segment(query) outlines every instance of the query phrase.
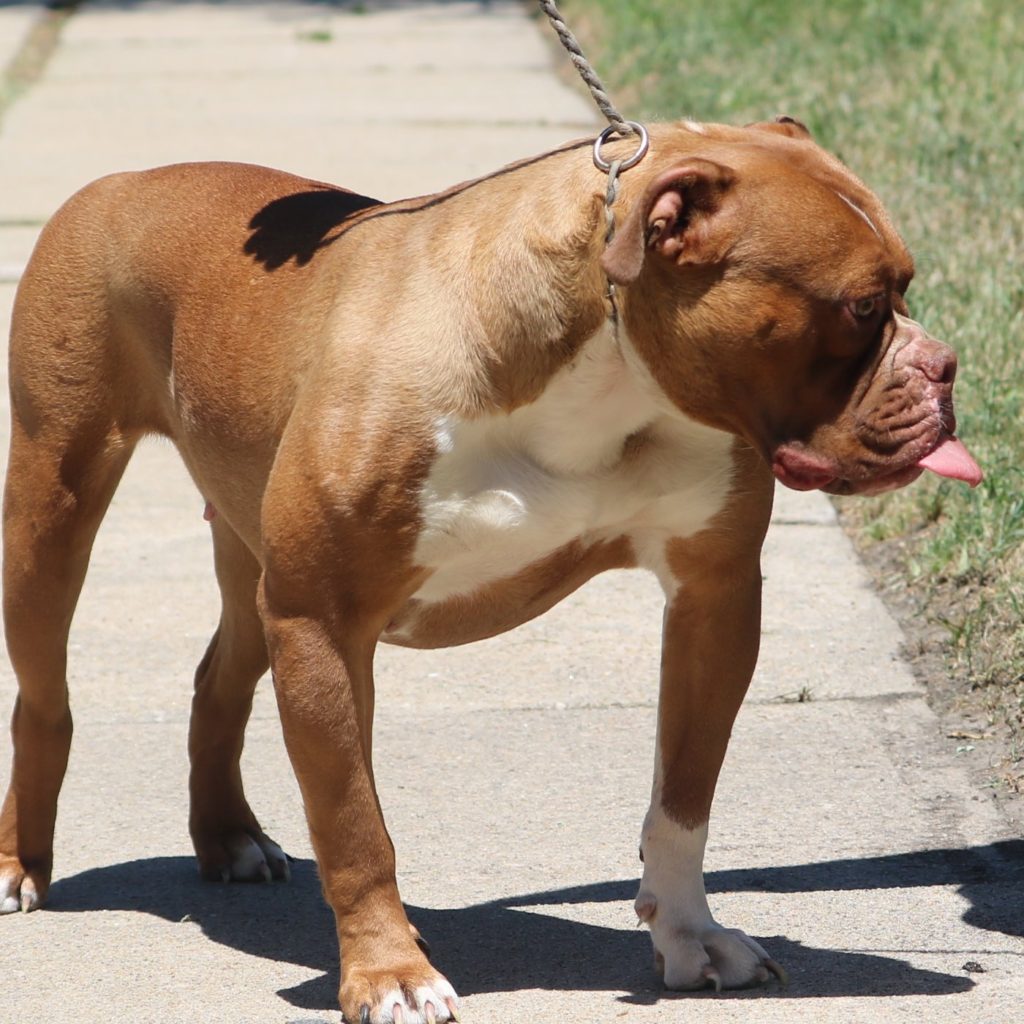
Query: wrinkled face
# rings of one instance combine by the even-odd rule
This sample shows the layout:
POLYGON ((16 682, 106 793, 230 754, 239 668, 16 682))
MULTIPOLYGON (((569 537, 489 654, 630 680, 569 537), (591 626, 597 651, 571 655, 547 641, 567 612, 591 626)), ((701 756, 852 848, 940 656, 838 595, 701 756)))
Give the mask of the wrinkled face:
POLYGON ((683 151, 673 160, 670 143, 656 154, 661 167, 629 210, 603 261, 610 278, 626 285, 623 303, 626 326, 656 380, 679 408, 693 417, 743 436, 761 453, 780 482, 796 489, 872 495, 908 484, 926 468, 976 485, 982 475, 955 435, 952 389, 957 364, 953 352, 910 318, 903 296, 913 275, 913 262, 878 201, 855 177, 788 123, 731 130, 708 125, 697 137, 681 136, 683 151))
POLYGON ((819 385, 815 385, 813 371, 804 377, 804 395, 797 415, 779 417, 766 431, 771 468, 780 482, 799 490, 820 488, 831 493, 879 493, 902 486, 916 479, 925 468, 920 463, 952 438, 956 427, 952 401, 952 387, 957 362, 951 349, 929 337, 921 326, 896 310, 903 307, 901 296, 884 299, 854 299, 844 304, 844 314, 866 321, 857 330, 870 337, 861 369, 855 366, 843 374, 841 363, 831 371, 823 366, 819 385), (867 309, 872 302, 884 303, 877 313, 859 318, 856 308, 867 309))

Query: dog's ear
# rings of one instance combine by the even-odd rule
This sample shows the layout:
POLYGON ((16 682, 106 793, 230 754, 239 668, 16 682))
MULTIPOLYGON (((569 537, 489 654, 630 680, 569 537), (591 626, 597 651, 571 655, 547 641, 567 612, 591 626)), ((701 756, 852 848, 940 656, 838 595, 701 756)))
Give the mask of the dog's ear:
POLYGON ((644 195, 627 214, 601 258, 602 267, 611 281, 623 286, 637 279, 648 251, 679 264, 709 264, 720 258, 723 252, 715 231, 715 223, 724 197, 735 181, 733 170, 706 159, 692 158, 661 174, 650 184, 644 195))
POLYGON ((797 139, 810 140, 812 136, 807 126, 800 121, 786 114, 779 114, 770 122, 757 122, 749 124, 746 127, 778 134, 797 139))
POLYGON ((774 119, 774 124, 778 126, 787 133, 790 137, 810 139, 812 137, 811 133, 805 124, 797 119, 785 114, 779 114, 774 119))

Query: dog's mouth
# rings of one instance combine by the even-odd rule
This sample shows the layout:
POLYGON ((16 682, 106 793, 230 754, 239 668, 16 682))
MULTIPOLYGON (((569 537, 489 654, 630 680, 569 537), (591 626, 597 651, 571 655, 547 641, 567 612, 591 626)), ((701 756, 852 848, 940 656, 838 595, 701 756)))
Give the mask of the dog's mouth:
POLYGON ((917 479, 926 469, 942 477, 967 483, 972 489, 982 482, 983 472, 964 444, 953 434, 944 432, 927 454, 897 468, 846 476, 836 462, 797 444, 781 444, 774 453, 771 464, 773 474, 783 485, 798 491, 820 490, 837 495, 875 495, 903 487, 917 479))

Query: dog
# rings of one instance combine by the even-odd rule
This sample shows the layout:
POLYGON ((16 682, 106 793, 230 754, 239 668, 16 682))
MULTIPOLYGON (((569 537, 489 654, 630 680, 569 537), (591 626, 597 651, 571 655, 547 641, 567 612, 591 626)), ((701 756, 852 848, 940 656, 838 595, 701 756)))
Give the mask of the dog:
MULTIPOLYGON (((389 1024, 458 1020, 458 996, 429 960, 398 896, 394 854, 375 792, 372 765, 373 651, 380 640, 420 649, 461 644, 507 631, 547 610, 599 571, 640 565, 656 573, 666 594, 655 778, 640 841, 643 874, 636 903, 668 988, 739 987, 784 974, 754 939, 714 921, 704 894, 702 862, 715 783, 758 655, 762 548, 776 481, 792 488, 869 496, 908 484, 926 469, 975 485, 982 473, 954 432, 954 353, 910 318, 904 298, 914 264, 878 199, 790 117, 740 128, 682 121, 652 127, 649 154, 622 175, 612 238, 605 240, 605 174, 593 164, 587 139, 432 196, 387 204, 275 170, 218 162, 107 176, 72 197, 45 228, 18 289, 11 336, 12 443, 4 505, 4 611, 8 649, 18 679, 12 781, 0 818, 0 906, 6 911, 40 907, 50 881, 55 810, 72 736, 65 677, 67 635, 96 531, 137 440, 152 433, 172 439, 206 501, 224 610, 197 674, 190 731, 190 829, 202 876, 217 880, 286 879, 289 860, 259 825, 242 792, 238 760, 254 685, 271 666, 287 749, 300 785, 324 893, 335 914, 343 964, 339 1000, 346 1020, 389 1024)), ((630 153, 632 139, 609 142, 608 158, 630 153)))

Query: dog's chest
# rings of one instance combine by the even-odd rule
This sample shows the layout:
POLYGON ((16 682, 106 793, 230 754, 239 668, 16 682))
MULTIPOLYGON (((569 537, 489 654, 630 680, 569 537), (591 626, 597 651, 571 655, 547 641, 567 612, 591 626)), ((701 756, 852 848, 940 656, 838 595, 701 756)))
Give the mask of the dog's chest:
MULTIPOLYGON (((422 524, 414 559, 431 573, 385 639, 408 643, 419 619, 429 616, 435 623, 454 618, 442 631, 458 633, 458 638, 421 638, 426 642, 457 642, 500 631, 529 618, 567 592, 565 583, 597 547, 618 543, 620 552, 628 548, 631 562, 657 569, 666 539, 698 532, 723 505, 732 482, 732 437, 667 413, 651 382, 636 377, 609 338, 602 335, 590 342, 573 364, 558 374, 536 402, 506 415, 467 420, 445 419, 436 424, 437 457, 421 493, 422 524)), ((590 559, 597 571, 608 566, 600 559, 590 559)))

